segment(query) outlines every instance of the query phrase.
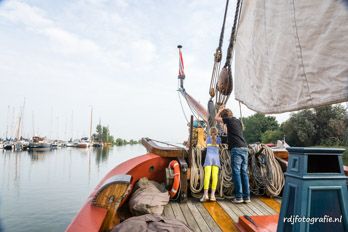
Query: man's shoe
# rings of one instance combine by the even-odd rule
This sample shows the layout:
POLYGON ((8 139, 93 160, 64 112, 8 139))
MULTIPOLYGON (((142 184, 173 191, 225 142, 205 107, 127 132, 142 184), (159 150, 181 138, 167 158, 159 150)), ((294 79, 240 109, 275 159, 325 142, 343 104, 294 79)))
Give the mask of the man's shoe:
POLYGON ((244 203, 250 203, 251 202, 250 198, 246 198, 248 199, 244 199, 244 203))
POLYGON ((210 196, 210 201, 215 202, 216 201, 216 197, 214 196, 210 196))
POLYGON ((234 203, 238 204, 243 203, 243 199, 239 199, 235 198, 232 200, 232 203, 234 203))

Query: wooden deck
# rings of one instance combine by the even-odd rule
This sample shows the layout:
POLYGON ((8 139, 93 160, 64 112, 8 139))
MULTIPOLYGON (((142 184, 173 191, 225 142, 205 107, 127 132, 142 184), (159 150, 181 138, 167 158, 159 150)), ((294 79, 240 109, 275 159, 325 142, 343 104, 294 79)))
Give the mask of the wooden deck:
POLYGON ((248 216, 259 215, 272 215, 279 214, 281 201, 280 199, 272 199, 264 197, 255 197, 251 199, 251 203, 234 204, 229 200, 220 200, 216 202, 210 202, 200 203, 198 199, 190 198, 187 203, 182 203, 172 202, 165 207, 164 212, 165 217, 178 219, 184 222, 194 231, 238 231, 235 225, 238 221, 239 216, 248 215, 248 216))

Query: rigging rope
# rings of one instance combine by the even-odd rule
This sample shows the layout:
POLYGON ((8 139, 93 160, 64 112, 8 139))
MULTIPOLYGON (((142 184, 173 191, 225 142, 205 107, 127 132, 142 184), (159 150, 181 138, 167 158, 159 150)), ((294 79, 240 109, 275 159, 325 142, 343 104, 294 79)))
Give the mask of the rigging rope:
POLYGON ((213 68, 211 81, 209 91, 209 93, 212 99, 215 95, 215 89, 218 76, 219 76, 220 70, 221 61, 222 57, 222 53, 221 49, 222 47, 224 34, 226 18, 228 9, 229 0, 226 0, 226 4, 225 9, 223 22, 220 34, 219 43, 219 45, 214 55, 214 64, 213 68))
POLYGON ((202 166, 202 153, 200 148, 194 148, 192 149, 191 158, 192 162, 190 172, 190 189, 193 197, 198 198, 202 197, 201 196, 200 192, 202 191, 204 182, 204 170, 202 166))
POLYGON ((240 10, 241 0, 237 0, 235 13, 234 18, 234 20, 231 33, 230 40, 227 52, 226 60, 221 72, 219 76, 218 82, 216 86, 217 97, 216 98, 216 105, 218 106, 224 104, 226 104, 233 89, 233 83, 231 67, 232 56, 237 28, 237 22, 239 18, 240 10))
POLYGON ((284 175, 282 171, 281 167, 278 162, 275 158, 272 149, 267 146, 263 144, 256 144, 252 146, 249 146, 250 162, 249 170, 250 174, 250 190, 253 194, 257 195, 261 195, 265 194, 271 197, 279 195, 284 185, 284 175))
POLYGON ((183 105, 181 99, 179 91, 178 93, 179 100, 181 107, 182 111, 184 115, 186 122, 189 123, 187 116, 183 107, 183 105))
MULTIPOLYGON (((205 118, 207 117, 207 113, 206 112, 202 112, 202 109, 197 109, 195 104, 192 104, 192 98, 193 100, 195 100, 184 91, 186 90, 181 90, 179 89, 180 93, 181 92, 185 99, 188 104, 189 107, 192 114, 196 119, 198 122, 200 118, 201 117, 205 122, 209 119, 205 118), (189 99, 190 97, 191 99, 189 99)), ((204 108, 203 109, 204 111, 204 108)))
POLYGON ((231 199, 233 194, 234 187, 232 179, 231 157, 227 144, 222 144, 220 147, 220 161, 221 169, 219 175, 219 180, 217 189, 218 191, 218 197, 221 198, 231 199))

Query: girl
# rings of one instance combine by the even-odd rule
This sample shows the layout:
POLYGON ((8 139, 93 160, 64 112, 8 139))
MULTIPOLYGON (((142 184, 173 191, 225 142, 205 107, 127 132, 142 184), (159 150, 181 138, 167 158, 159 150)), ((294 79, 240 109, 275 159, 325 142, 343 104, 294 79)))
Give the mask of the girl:
POLYGON ((218 130, 216 127, 212 127, 209 132, 210 136, 208 136, 207 141, 207 149, 206 156, 204 164, 204 192, 203 197, 199 200, 202 202, 209 200, 208 193, 210 181, 210 176, 212 176, 212 180, 211 191, 210 201, 216 201, 215 194, 215 192, 218 180, 218 174, 220 166, 219 151, 219 144, 221 144, 221 140, 218 136, 218 130))

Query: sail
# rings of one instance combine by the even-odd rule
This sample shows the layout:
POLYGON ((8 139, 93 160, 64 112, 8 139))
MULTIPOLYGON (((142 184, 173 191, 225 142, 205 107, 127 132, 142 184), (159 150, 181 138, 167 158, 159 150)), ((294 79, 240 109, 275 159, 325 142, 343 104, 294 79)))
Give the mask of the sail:
POLYGON ((278 0, 270 1, 262 0, 260 1, 243 1, 236 40, 235 51, 235 97, 249 108, 262 113, 278 113, 348 101, 348 1, 338 0, 312 0, 304 1, 296 0, 288 1, 278 0))
POLYGON ((204 121, 208 123, 208 113, 206 109, 196 100, 183 89, 181 87, 178 91, 180 92, 185 99, 191 110, 195 115, 195 116, 200 118, 204 120, 204 121))

